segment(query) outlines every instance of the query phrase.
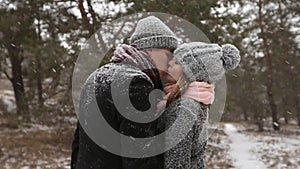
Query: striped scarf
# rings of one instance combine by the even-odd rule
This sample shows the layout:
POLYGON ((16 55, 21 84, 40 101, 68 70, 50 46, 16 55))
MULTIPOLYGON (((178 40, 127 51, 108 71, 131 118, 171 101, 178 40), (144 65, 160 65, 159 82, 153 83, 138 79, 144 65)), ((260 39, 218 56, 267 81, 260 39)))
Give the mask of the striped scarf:
POLYGON ((117 47, 111 60, 110 61, 114 63, 120 63, 129 64, 138 68, 143 72, 150 78, 154 85, 155 90, 156 89, 163 89, 161 80, 160 79, 159 72, 156 67, 155 64, 148 54, 143 50, 138 48, 138 47, 131 45, 122 44, 117 47))

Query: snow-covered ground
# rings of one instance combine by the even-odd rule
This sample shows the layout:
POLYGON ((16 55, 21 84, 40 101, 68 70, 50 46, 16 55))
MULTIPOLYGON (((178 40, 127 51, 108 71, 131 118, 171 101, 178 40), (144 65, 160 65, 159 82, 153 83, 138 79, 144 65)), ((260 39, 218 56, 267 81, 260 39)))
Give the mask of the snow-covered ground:
MULTIPOLYGON (((16 109, 15 101, 14 92, 11 90, 0 90, 0 103, 1 101, 4 107, 5 105, 6 112, 11 112, 16 109)), ((0 113, 1 115, 1 111, 0 109, 0 113)))
MULTIPOLYGON (((262 161, 269 167, 267 168, 286 169, 299 169, 300 167, 300 135, 298 134, 289 133, 290 131, 286 133, 283 131, 280 132, 265 132, 258 134, 253 133, 249 133, 249 135, 252 139, 258 143, 258 147, 255 149, 255 153, 260 154, 262 161)), ((300 131, 298 126, 297 126, 299 131, 300 131)))
POLYGON ((281 131, 273 131, 272 129, 268 129, 264 132, 260 132, 250 131, 245 128, 245 125, 239 124, 235 124, 226 123, 224 126, 224 131, 230 141, 229 146, 230 146, 229 153, 232 159, 233 164, 233 168, 242 169, 300 169, 300 132, 294 132, 296 127, 299 131, 299 126, 293 125, 283 126, 281 131))
POLYGON ((15 114, 10 114, 11 116, 0 116, 0 168, 3 169, 70 169, 71 149, 71 145, 73 136, 73 132, 75 124, 73 123, 75 117, 65 117, 55 121, 58 123, 53 123, 50 117, 47 118, 43 117, 44 121, 40 119, 35 123, 12 124, 15 118, 11 117, 12 116, 17 117, 15 114))
POLYGON ((258 142, 255 140, 244 134, 238 132, 237 128, 232 124, 225 124, 225 132, 228 136, 231 141, 230 146, 230 154, 233 159, 234 163, 234 167, 238 169, 252 169, 256 168, 261 169, 266 169, 266 167, 260 158, 259 155, 252 151, 255 150, 258 146, 258 142))

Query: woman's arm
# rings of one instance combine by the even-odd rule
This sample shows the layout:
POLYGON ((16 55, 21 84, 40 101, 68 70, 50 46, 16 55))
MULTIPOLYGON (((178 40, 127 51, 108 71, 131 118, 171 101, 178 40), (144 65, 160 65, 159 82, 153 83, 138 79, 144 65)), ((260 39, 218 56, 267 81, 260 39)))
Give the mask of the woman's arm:
POLYGON ((166 134, 166 144, 176 143, 175 147, 169 150, 165 154, 165 164, 166 168, 175 168, 180 166, 184 168, 198 167, 204 165, 203 155, 202 150, 202 144, 198 139, 201 134, 202 129, 207 116, 206 113, 207 106, 200 103, 192 99, 188 98, 179 98, 171 103, 163 113, 164 117, 160 123, 164 123, 165 129, 173 128, 170 134, 166 134))
POLYGON ((197 121, 194 127, 193 131, 195 131, 194 134, 192 142, 191 161, 191 169, 204 169, 205 167, 205 162, 204 155, 206 147, 208 136, 208 129, 207 131, 208 123, 208 114, 207 110, 208 110, 207 106, 206 106, 202 104, 200 113, 198 115, 197 121))

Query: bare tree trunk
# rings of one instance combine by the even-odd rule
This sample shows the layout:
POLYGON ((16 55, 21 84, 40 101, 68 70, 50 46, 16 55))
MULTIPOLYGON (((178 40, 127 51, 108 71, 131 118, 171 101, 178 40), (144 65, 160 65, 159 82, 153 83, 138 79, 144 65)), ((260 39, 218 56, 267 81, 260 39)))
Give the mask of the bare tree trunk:
MULTIPOLYGON (((245 71, 245 73, 243 77, 244 82, 242 86, 243 90, 247 91, 251 89, 252 85, 251 76, 250 72, 249 67, 244 59, 241 60, 241 61, 244 67, 245 71)), ((247 122, 249 118, 248 115, 249 109, 249 105, 248 101, 244 102, 241 105, 243 112, 245 122, 246 120, 247 122)), ((243 100, 248 100, 249 96, 248 98, 248 93, 243 93, 240 97, 244 98, 243 99, 243 100)))
POLYGON ((252 109, 253 112, 254 110, 253 117, 254 115, 252 122, 253 120, 254 124, 256 124, 258 128, 259 133, 260 132, 264 131, 264 123, 263 119, 264 117, 263 112, 264 114, 263 110, 264 112, 263 106, 259 103, 258 103, 259 105, 254 106, 252 109))
POLYGON ((25 93, 23 80, 22 69, 22 59, 20 56, 20 52, 16 47, 15 45, 11 44, 11 45, 7 47, 9 55, 9 58, 11 62, 12 66, 12 76, 11 81, 13 86, 14 92, 17 108, 17 113, 27 115, 29 111, 27 102, 25 98, 25 93))
MULTIPOLYGON (((97 20, 97 16, 95 12, 91 3, 91 0, 87 0, 88 8, 90 14, 91 14, 93 21, 93 26, 97 25, 96 24, 97 20)), ((95 27, 93 28, 96 29, 95 27)))
MULTIPOLYGON (((41 69, 42 71, 40 56, 40 52, 41 54, 40 50, 37 51, 39 51, 36 55, 35 57, 36 61, 36 71, 37 69, 36 73, 37 77, 36 79, 37 87, 38 101, 39 109, 41 109, 43 107, 44 103, 43 96, 42 79, 43 79, 42 77, 42 73, 41 69)), ((38 23, 38 37, 39 41, 43 40, 41 38, 41 30, 40 19, 39 14, 37 14, 38 16, 37 15, 38 23)))
POLYGON ((288 111, 286 111, 285 110, 284 115, 285 124, 288 124, 289 123, 288 116, 288 111))
POLYGON ((300 126, 300 107, 299 103, 300 103, 298 94, 295 98, 296 105, 297 117, 298 122, 298 126, 300 126))
POLYGON ((267 94, 269 102, 272 115, 273 127, 274 130, 280 130, 280 125, 278 121, 277 112, 277 107, 275 103, 272 89, 273 83, 273 75, 272 64, 269 46, 266 38, 265 35, 263 23, 262 8, 263 4, 263 0, 259 0, 258 2, 259 12, 259 25, 261 32, 261 36, 263 40, 263 46, 265 50, 265 54, 267 66, 268 67, 267 72, 267 94))
POLYGON ((83 4, 84 0, 79 0, 78 3, 78 7, 80 11, 83 21, 83 22, 85 26, 88 30, 89 32, 89 36, 92 36, 94 33, 94 29, 92 23, 91 25, 87 16, 87 13, 86 12, 83 4))
POLYGON ((288 124, 288 120, 289 122, 288 117, 289 116, 288 113, 289 111, 287 107, 287 103, 286 99, 288 98, 284 98, 282 99, 283 105, 284 109, 285 107, 283 114, 285 122, 285 124, 288 124))
POLYGON ((96 41, 95 36, 92 36, 98 28, 95 26, 97 26, 96 21, 97 23, 97 16, 94 10, 90 0, 87 0, 88 10, 92 17, 92 25, 89 21, 89 18, 87 17, 87 13, 85 9, 83 4, 84 0, 79 0, 78 7, 80 11, 85 26, 89 32, 89 37, 91 38, 89 44, 93 45, 93 49, 96 50, 101 50, 101 52, 108 50, 106 45, 102 38, 101 34, 98 31, 97 35, 97 39, 96 41), (97 49, 100 47, 102 49, 97 49))
POLYGON ((264 131, 263 125, 263 121, 262 118, 263 118, 261 114, 261 112, 260 114, 256 108, 255 111, 254 116, 256 117, 254 117, 256 125, 257 125, 258 129, 260 132, 264 131))
POLYGON ((41 65, 39 56, 36 56, 37 68, 38 72, 37 70, 37 79, 36 77, 37 86, 38 102, 38 103, 40 110, 43 106, 44 102, 43 98, 42 94, 43 96, 42 80, 42 76, 40 71, 41 69, 41 65))
POLYGON ((248 114, 247 110, 243 110, 244 117, 244 121, 248 121, 248 114))

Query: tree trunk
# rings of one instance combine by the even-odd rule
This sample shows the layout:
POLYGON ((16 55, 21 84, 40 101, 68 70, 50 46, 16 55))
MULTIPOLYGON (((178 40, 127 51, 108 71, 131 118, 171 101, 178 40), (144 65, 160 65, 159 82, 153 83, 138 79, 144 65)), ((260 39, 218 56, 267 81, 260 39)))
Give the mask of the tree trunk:
POLYGON ((107 47, 105 43, 102 38, 102 34, 101 36, 100 32, 96 32, 97 38, 97 40, 95 39, 96 37, 92 35, 95 33, 96 27, 97 23, 96 25, 97 20, 96 15, 93 8, 90 0, 87 0, 88 8, 88 10, 92 17, 92 25, 90 22, 89 18, 87 17, 87 13, 83 4, 84 0, 79 0, 78 3, 78 7, 80 11, 83 21, 83 23, 85 27, 88 31, 90 40, 89 39, 89 44, 93 46, 91 49, 96 50, 100 50, 100 52, 105 52, 107 49, 107 47))
MULTIPOLYGON (((37 75, 36 79, 37 87, 38 101, 39 109, 43 108, 44 103, 43 96, 42 79, 43 79, 42 76, 42 70, 40 56, 41 51, 39 49, 38 52, 35 57, 36 61, 36 75, 37 75)), ((41 43, 42 40, 41 35, 41 31, 40 18, 39 13, 37 13, 38 25, 38 38, 41 43)))
POLYGON ((12 66, 12 83, 14 91, 15 98, 17 107, 17 113, 27 115, 27 114, 29 111, 27 102, 25 98, 25 93, 23 80, 22 69, 22 58, 18 55, 20 55, 19 49, 18 51, 15 46, 10 45, 8 48, 9 56, 12 66))
POLYGON ((79 0, 78 3, 78 7, 80 11, 82 18, 83 22, 85 26, 89 32, 89 36, 92 36, 94 33, 94 29, 92 23, 91 25, 87 16, 87 13, 86 12, 83 4, 84 0, 79 0))
POLYGON ((284 115, 285 124, 288 124, 289 123, 288 116, 288 111, 286 111, 285 110, 284 115))
MULTIPOLYGON (((281 33, 284 33, 285 28, 284 24, 284 20, 283 17, 284 17, 282 13, 282 3, 281 5, 282 1, 280 0, 276 1, 278 2, 278 7, 280 18, 280 25, 281 33)), ((288 56, 289 56, 288 52, 289 48, 286 44, 285 42, 287 42, 286 38, 284 35, 282 39, 280 42, 280 46, 282 46, 281 56, 282 55, 287 57, 288 56)), ((285 124, 288 124, 288 117, 289 117, 288 113, 288 109, 286 109, 284 113, 285 124)), ((286 107, 287 105, 286 99, 283 99, 284 106, 286 107)), ((293 72, 289 72, 289 74, 291 73, 293 72)))
POLYGON ((248 121, 248 113, 246 109, 245 110, 243 106, 243 109, 244 121, 248 121))
POLYGON ((275 130, 280 130, 280 125, 278 121, 277 112, 277 107, 275 103, 274 102, 273 94, 272 91, 268 91, 268 94, 270 106, 272 115, 272 119, 273 123, 272 123, 274 131, 275 130))
MULTIPOLYGON (((241 87, 245 91, 251 90, 252 89, 252 85, 251 74, 250 75, 251 70, 250 70, 248 65, 244 59, 241 60, 243 67, 244 65, 245 73, 243 77, 243 82, 244 82, 241 87)), ((248 121, 249 117, 248 115, 250 108, 249 110, 249 106, 248 99, 249 97, 247 92, 243 93, 241 93, 240 98, 242 98, 245 102, 244 101, 241 105, 245 121, 248 121)))
POLYGON ((256 117, 254 117, 256 125, 257 125, 259 132, 265 131, 264 130, 263 126, 263 122, 262 118, 263 118, 260 112, 259 114, 257 109, 256 108, 254 115, 256 117))
POLYGON ((260 132, 264 131, 263 124, 262 120, 259 120, 257 124, 258 126, 259 132, 260 132))
POLYGON ((263 110, 264 112, 263 107, 263 106, 258 105, 254 107, 253 106, 252 111, 254 111, 253 115, 254 115, 253 119, 254 123, 255 124, 257 125, 259 132, 265 131, 264 130, 263 126, 264 124, 263 117, 264 119, 263 110))
POLYGON ((272 115, 273 127, 274 130, 280 130, 280 125, 278 121, 277 112, 277 107, 275 103, 272 89, 273 81, 273 75, 272 64, 269 46, 266 38, 265 35, 263 23, 262 8, 263 4, 263 0, 259 0, 258 2, 259 12, 259 26, 261 31, 261 35, 263 42, 263 47, 265 51, 265 56, 268 69, 267 70, 268 75, 267 76, 267 94, 269 102, 272 115))
POLYGON ((300 103, 298 94, 295 99, 296 104, 297 118, 298 122, 298 126, 300 126, 300 107, 299 103, 300 103))
POLYGON ((41 65, 39 56, 36 56, 37 68, 37 79, 36 77, 37 86, 38 102, 38 104, 40 109, 43 108, 44 103, 43 96, 42 97, 43 93, 42 82, 41 71, 40 73, 41 69, 41 65))
POLYGON ((284 107, 283 114, 285 122, 285 124, 288 124, 288 120, 289 116, 288 114, 289 110, 287 106, 288 106, 286 99, 288 98, 284 98, 282 99, 283 107, 284 107))

